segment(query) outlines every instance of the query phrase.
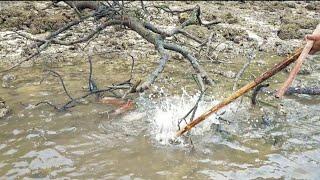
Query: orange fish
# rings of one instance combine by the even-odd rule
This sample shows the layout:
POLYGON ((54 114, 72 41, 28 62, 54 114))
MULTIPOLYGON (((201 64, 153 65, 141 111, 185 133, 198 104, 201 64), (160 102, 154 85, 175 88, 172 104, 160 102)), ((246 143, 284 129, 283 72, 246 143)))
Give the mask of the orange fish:
POLYGON ((130 110, 134 109, 134 101, 130 100, 126 101, 122 99, 111 97, 105 97, 99 100, 100 103, 116 106, 119 108, 110 111, 108 112, 109 116, 116 116, 124 113, 130 110))
POLYGON ((125 100, 117 98, 111 97, 104 97, 98 101, 104 104, 108 104, 116 106, 121 106, 126 104, 127 102, 125 100))
POLYGON ((123 105, 119 108, 111 111, 110 114, 112 116, 119 115, 124 113, 130 110, 134 109, 134 102, 132 100, 128 100, 126 104, 123 105))

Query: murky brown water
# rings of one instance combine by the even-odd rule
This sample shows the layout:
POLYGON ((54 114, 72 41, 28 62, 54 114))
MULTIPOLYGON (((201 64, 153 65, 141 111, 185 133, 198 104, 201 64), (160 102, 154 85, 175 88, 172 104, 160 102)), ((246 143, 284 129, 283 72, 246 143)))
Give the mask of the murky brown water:
MULTIPOLYGON (((111 119, 97 114, 113 108, 109 106, 95 103, 94 98, 88 99, 89 102, 71 109, 69 112, 58 112, 47 106, 34 107, 30 105, 43 100, 49 100, 56 104, 62 103, 67 99, 57 79, 49 77, 39 85, 42 75, 40 68, 21 69, 15 73, 18 79, 13 83, 14 87, 0 90, 0 94, 12 109, 12 113, 5 119, 0 119, 0 179, 16 179, 24 177, 34 178, 93 179, 254 179, 258 178, 313 179, 320 179, 320 98, 307 96, 291 96, 281 101, 269 100, 274 105, 284 104, 282 112, 272 107, 264 106, 263 108, 271 122, 269 126, 261 124, 262 109, 249 107, 246 97, 237 112, 227 111, 222 118, 232 121, 230 125, 222 124, 222 132, 215 131, 215 125, 209 130, 192 137, 195 148, 192 150, 189 146, 165 144, 164 145, 155 138, 158 126, 154 122, 154 118, 160 118, 155 114, 158 107, 172 97, 164 97, 151 101, 146 94, 138 98, 137 109, 124 115, 111 119)), ((74 97, 85 92, 80 88, 86 85, 87 74, 83 71, 88 65, 84 64, 79 66, 66 66, 56 70, 63 73, 68 88, 74 97)), ((99 82, 104 84, 116 81, 112 75, 112 68, 96 64, 96 74, 105 73, 105 77, 100 77, 99 82)), ((218 99, 231 91, 229 90, 221 94, 213 92, 225 87, 213 87, 212 92, 218 99)), ((319 80, 319 74, 308 76, 304 76, 305 80, 312 82, 319 80)), ((117 80, 126 79, 127 74, 118 72, 117 80)), ((208 99, 207 106, 209 107, 211 103, 208 99)), ((268 97, 263 98, 268 102, 268 97)), ((232 106, 235 110, 237 105, 232 106)), ((254 70, 249 70, 255 74, 254 70)), ((179 87, 177 91, 181 93, 179 87)))

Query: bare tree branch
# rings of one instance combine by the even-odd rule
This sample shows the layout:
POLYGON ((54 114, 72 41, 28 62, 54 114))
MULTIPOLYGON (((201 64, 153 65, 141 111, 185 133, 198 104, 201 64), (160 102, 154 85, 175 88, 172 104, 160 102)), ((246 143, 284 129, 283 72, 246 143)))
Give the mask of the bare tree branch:
MULTIPOLYGON (((56 31, 52 33, 44 39, 46 39, 47 40, 34 39, 37 41, 36 46, 37 47, 39 47, 36 52, 32 54, 23 60, 21 61, 9 68, 0 72, 1 73, 7 72, 12 70, 16 68, 22 64, 30 60, 41 53, 43 51, 47 48, 48 48, 54 37, 76 25, 88 18, 92 16, 90 15, 91 16, 86 16, 86 17, 80 20, 76 20, 66 24, 66 25, 60 28, 56 31)), ((21 35, 26 38, 28 37, 29 39, 33 39, 35 38, 30 38, 27 35, 20 33, 17 34, 21 35)))
POLYGON ((163 70, 169 58, 169 55, 166 53, 164 48, 163 45, 162 39, 158 39, 157 41, 156 39, 156 48, 158 51, 161 57, 159 61, 159 65, 155 70, 149 77, 147 81, 145 82, 135 90, 138 92, 141 92, 149 88, 150 85, 154 83, 156 79, 163 70))
POLYGON ((167 49, 180 53, 182 55, 188 60, 195 71, 195 72, 200 74, 202 78, 205 83, 205 84, 212 85, 213 83, 213 82, 209 76, 208 76, 206 72, 199 64, 196 58, 193 56, 186 50, 179 46, 174 44, 164 43, 164 47, 167 49))

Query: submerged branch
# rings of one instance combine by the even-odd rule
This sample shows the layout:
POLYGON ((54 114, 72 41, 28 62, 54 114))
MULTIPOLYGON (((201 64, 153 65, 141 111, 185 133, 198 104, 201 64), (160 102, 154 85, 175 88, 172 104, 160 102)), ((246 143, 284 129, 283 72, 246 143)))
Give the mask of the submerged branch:
POLYGON ((281 62, 276 65, 269 70, 260 75, 258 78, 239 89, 228 97, 226 98, 218 104, 214 106, 208 111, 204 113, 193 121, 186 125, 183 129, 178 131, 176 135, 179 136, 190 130, 195 126, 203 121, 212 114, 234 101, 236 99, 244 94, 254 88, 258 85, 274 75, 292 63, 297 60, 302 51, 301 47, 300 49, 299 48, 295 53, 295 54, 285 59, 281 62))
POLYGON ((71 101, 72 100, 74 99, 72 97, 67 90, 64 82, 63 79, 60 74, 52 70, 49 69, 45 71, 48 71, 54 75, 56 77, 58 77, 64 90, 64 91, 71 101))
POLYGON ((135 90, 138 92, 141 92, 149 88, 150 85, 154 83, 156 79, 162 71, 163 71, 166 64, 169 58, 169 56, 165 51, 163 44, 163 40, 162 39, 158 39, 157 41, 156 39, 156 48, 158 51, 161 57, 159 61, 159 65, 158 66, 151 74, 146 82, 145 82, 135 90))
POLYGON ((296 94, 300 94, 315 95, 320 95, 320 87, 303 87, 305 88, 299 87, 289 87, 285 93, 287 95, 296 94))

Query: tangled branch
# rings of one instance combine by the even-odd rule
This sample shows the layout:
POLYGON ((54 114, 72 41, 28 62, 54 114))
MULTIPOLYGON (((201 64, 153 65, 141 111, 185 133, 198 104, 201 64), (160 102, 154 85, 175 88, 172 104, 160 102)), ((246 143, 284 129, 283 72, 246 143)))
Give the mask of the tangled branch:
MULTIPOLYGON (((130 75, 130 79, 124 82, 112 85, 104 89, 99 89, 93 78, 92 53, 90 51, 88 56, 89 70, 88 85, 89 92, 77 98, 72 97, 67 90, 61 75, 52 70, 46 70, 59 79, 65 92, 69 99, 63 106, 58 107, 49 102, 41 102, 36 105, 44 104, 52 106, 56 109, 63 110, 73 107, 80 102, 79 100, 95 94, 99 97, 101 92, 112 92, 119 89, 126 89, 127 91, 121 98, 125 98, 129 93, 146 91, 156 80, 163 71, 167 63, 170 58, 169 51, 179 53, 189 62, 195 73, 203 93, 205 89, 205 85, 211 85, 213 82, 206 72, 201 66, 197 58, 187 49, 168 39, 178 34, 179 34, 200 44, 205 44, 206 41, 198 38, 190 33, 184 30, 185 27, 192 25, 201 25, 206 26, 220 22, 209 23, 205 23, 201 19, 201 12, 199 6, 186 10, 178 11, 167 10, 174 14, 184 12, 191 13, 189 18, 179 26, 169 31, 166 31, 154 25, 149 22, 138 17, 133 17, 128 11, 127 2, 120 2, 116 1, 101 3, 85 1, 81 2, 75 1, 64 1, 72 8, 73 8, 80 18, 72 21, 66 24, 65 25, 44 38, 36 38, 29 34, 16 31, 15 33, 24 38, 35 42, 33 46, 37 51, 26 58, 8 69, 1 72, 6 72, 18 67, 23 63, 29 61, 44 51, 53 44, 60 45, 69 46, 87 42, 99 36, 100 32, 111 26, 119 26, 124 27, 135 32, 148 42, 153 44, 160 56, 158 65, 142 84, 140 80, 133 84, 132 82, 133 76, 134 60, 132 56, 132 62, 130 75), (93 30, 83 37, 75 40, 63 40, 56 38, 61 34, 67 31, 92 17, 93 17, 95 23, 99 23, 99 25, 93 30), (86 8, 94 10, 90 15, 85 16, 81 16, 81 10, 86 8)), ((147 8, 141 1, 141 5, 146 12, 147 8)))

